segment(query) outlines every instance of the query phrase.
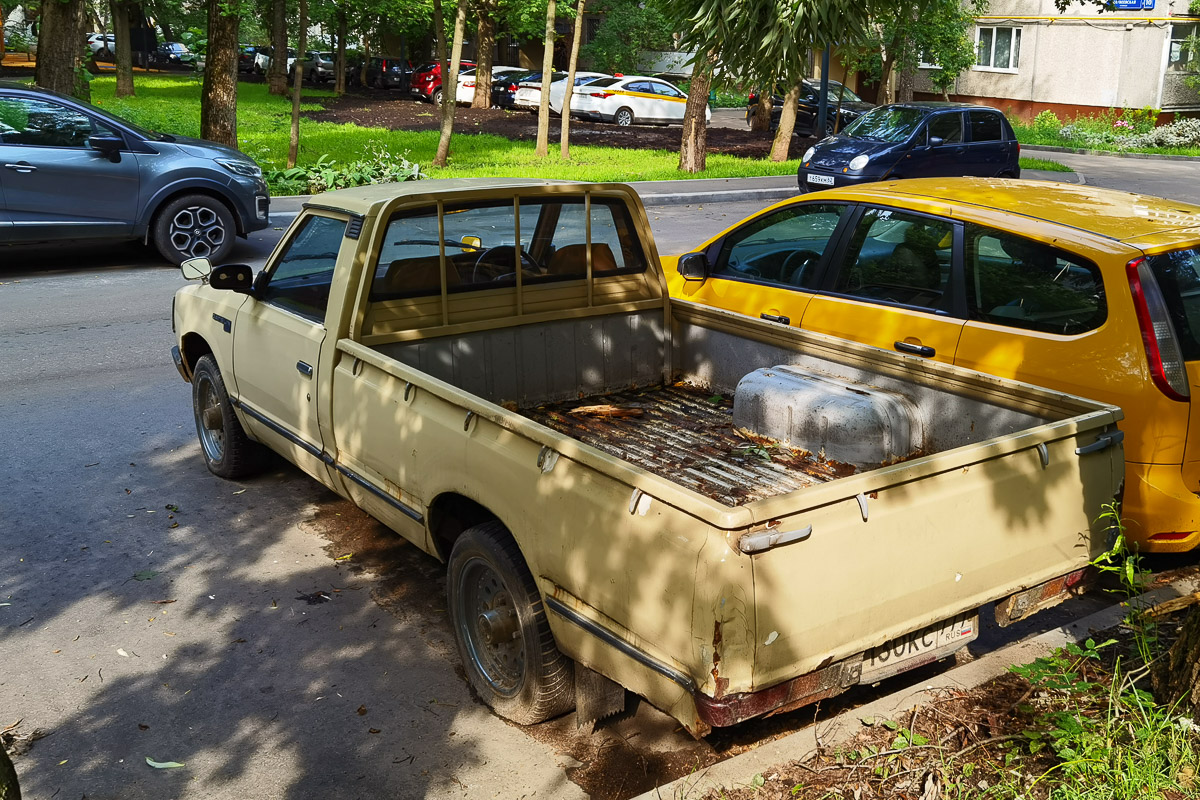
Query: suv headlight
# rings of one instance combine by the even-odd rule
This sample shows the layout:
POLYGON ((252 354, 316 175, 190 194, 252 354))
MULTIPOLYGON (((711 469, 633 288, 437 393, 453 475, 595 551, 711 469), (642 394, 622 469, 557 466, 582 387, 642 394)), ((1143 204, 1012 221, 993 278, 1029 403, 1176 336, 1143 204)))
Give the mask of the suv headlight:
POLYGON ((262 176, 261 168, 258 165, 251 162, 231 159, 216 159, 217 162, 228 170, 238 175, 247 177, 258 178, 262 176))
POLYGON ((848 166, 852 170, 861 170, 869 163, 870 155, 862 154, 851 159, 848 166))

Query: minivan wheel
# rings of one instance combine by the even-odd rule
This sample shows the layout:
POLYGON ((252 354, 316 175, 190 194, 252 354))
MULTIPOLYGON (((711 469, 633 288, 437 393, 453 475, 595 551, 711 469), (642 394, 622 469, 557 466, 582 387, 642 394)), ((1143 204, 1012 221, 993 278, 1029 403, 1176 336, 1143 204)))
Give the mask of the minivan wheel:
POLYGON ((153 242, 163 257, 177 265, 189 258, 206 257, 214 264, 219 264, 227 258, 233 248, 236 228, 232 213, 222 202, 206 195, 195 194, 179 197, 165 205, 156 216, 152 231, 153 242))

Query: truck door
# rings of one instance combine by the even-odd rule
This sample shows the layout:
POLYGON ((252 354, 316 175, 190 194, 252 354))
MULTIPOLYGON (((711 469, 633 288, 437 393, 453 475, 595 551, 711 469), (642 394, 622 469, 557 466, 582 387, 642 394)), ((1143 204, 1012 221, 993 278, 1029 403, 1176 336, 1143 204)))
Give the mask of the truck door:
POLYGON ((234 322, 234 357, 239 401, 255 437, 272 443, 303 469, 328 484, 330 480, 322 457, 323 445, 319 428, 317 386, 321 349, 327 338, 325 319, 337 255, 346 227, 346 219, 314 213, 292 232, 289 243, 279 251, 256 284, 257 301, 244 304, 234 322))

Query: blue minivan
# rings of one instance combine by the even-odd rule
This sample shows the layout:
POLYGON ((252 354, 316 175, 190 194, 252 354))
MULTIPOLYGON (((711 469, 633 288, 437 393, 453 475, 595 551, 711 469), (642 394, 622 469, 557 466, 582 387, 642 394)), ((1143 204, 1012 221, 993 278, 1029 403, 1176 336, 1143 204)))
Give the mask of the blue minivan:
POLYGON ((990 107, 948 102, 912 102, 879 106, 862 115, 839 134, 825 138, 804 152, 798 174, 799 189, 804 192, 889 179, 964 176, 1020 178, 1019 146, 1011 125, 1001 111, 990 107))

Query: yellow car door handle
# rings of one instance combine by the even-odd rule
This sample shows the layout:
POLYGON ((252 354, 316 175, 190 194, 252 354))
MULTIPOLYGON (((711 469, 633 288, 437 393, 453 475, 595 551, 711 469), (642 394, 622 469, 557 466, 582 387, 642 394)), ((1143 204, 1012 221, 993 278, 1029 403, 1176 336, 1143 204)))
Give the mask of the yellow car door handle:
POLYGON ((917 355, 924 357, 933 357, 936 352, 934 348, 902 341, 896 341, 893 346, 897 351, 917 355))

